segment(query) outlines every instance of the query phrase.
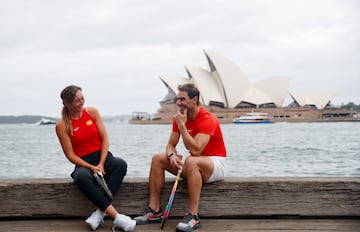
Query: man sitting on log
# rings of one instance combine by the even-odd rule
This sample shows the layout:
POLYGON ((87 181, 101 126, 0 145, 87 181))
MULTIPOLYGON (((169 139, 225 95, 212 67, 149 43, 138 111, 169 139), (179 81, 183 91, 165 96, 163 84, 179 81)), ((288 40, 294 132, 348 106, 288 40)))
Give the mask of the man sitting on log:
POLYGON ((200 94, 198 89, 192 84, 178 85, 177 104, 179 110, 174 116, 171 133, 164 153, 155 154, 152 158, 149 180, 149 203, 143 214, 135 218, 137 224, 143 224, 153 222, 160 222, 163 213, 160 206, 160 196, 165 180, 165 170, 176 175, 180 167, 183 169, 181 176, 187 179, 188 198, 189 202, 187 210, 182 221, 178 223, 176 227, 177 231, 192 231, 201 227, 198 211, 201 189, 203 183, 208 183, 220 180, 224 178, 226 150, 219 122, 216 117, 204 108, 200 106, 199 99, 200 94), (183 164, 182 159, 183 155, 177 153, 176 146, 178 144, 180 137, 189 153, 183 164))

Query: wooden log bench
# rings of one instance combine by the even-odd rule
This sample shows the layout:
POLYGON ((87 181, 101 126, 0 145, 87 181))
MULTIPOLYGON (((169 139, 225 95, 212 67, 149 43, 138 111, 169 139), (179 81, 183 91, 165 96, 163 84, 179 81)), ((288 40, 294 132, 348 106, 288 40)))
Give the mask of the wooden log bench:
MULTIPOLYGON (((204 185, 202 190, 199 211, 202 218, 254 218, 277 217, 340 218, 360 218, 360 178, 352 177, 330 178, 291 178, 263 177, 250 178, 240 177, 238 178, 227 178, 222 181, 204 185)), ((0 219, 15 218, 67 218, 86 217, 95 208, 76 187, 71 179, 26 179, 22 180, 0 180, 0 219)), ((115 198, 114 205, 120 211, 132 216, 140 214, 147 205, 148 201, 148 178, 132 178, 126 177, 120 191, 115 198)), ((186 180, 180 180, 173 206, 169 217, 182 217, 187 205, 186 180)), ((162 207, 165 208, 175 178, 167 178, 162 194, 162 207)))

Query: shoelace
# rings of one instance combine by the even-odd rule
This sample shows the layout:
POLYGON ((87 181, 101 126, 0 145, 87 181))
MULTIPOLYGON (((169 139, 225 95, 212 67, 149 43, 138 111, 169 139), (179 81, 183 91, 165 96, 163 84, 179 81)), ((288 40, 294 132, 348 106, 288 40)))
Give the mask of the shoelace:
POLYGON ((144 212, 144 214, 146 214, 151 213, 155 215, 156 212, 152 209, 149 207, 147 207, 144 212))
POLYGON ((187 223, 189 223, 192 219, 196 220, 195 216, 194 216, 190 213, 186 215, 185 215, 182 221, 182 222, 187 223))
POLYGON ((161 210, 160 208, 159 212, 157 212, 149 207, 147 207, 144 212, 143 215, 150 213, 152 213, 154 215, 158 214, 162 211, 161 210))

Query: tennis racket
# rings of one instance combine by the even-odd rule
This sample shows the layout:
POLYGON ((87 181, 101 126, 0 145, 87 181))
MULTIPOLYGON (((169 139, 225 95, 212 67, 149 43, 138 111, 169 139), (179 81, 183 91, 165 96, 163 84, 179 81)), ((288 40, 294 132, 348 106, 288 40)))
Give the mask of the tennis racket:
POLYGON ((101 172, 96 172, 98 173, 94 173, 94 177, 97 182, 102 188, 109 197, 113 200, 113 198, 114 198, 112 193, 109 188, 101 172))
POLYGON ((181 167, 178 171, 173 187, 170 195, 169 198, 165 211, 162 217, 161 224, 161 229, 163 229, 166 221, 169 215, 175 195, 179 180, 181 175, 182 169, 181 167))

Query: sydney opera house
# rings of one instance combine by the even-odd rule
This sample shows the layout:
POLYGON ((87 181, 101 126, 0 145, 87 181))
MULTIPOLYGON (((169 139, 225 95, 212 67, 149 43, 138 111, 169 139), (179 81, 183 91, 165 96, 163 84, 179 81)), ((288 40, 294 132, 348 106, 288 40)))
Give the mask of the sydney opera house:
POLYGON ((178 85, 186 83, 193 83, 200 91, 200 103, 215 115, 222 123, 231 122, 236 117, 249 112, 258 112, 267 113, 274 122, 284 121, 289 122, 326 121, 353 120, 356 112, 346 111, 335 107, 331 105, 331 99, 337 94, 333 91, 321 91, 308 95, 289 91, 290 80, 285 77, 275 77, 265 79, 252 83, 247 78, 244 72, 235 63, 223 56, 211 50, 206 49, 204 52, 210 69, 206 69, 195 66, 184 66, 188 77, 177 77, 173 75, 161 75, 160 78, 169 92, 160 103, 160 107, 155 115, 151 116, 140 112, 134 112, 132 122, 141 121, 145 121, 155 123, 169 123, 177 109, 176 104, 176 95, 178 85), (291 97, 292 101, 289 105, 283 106, 287 96, 291 97))

